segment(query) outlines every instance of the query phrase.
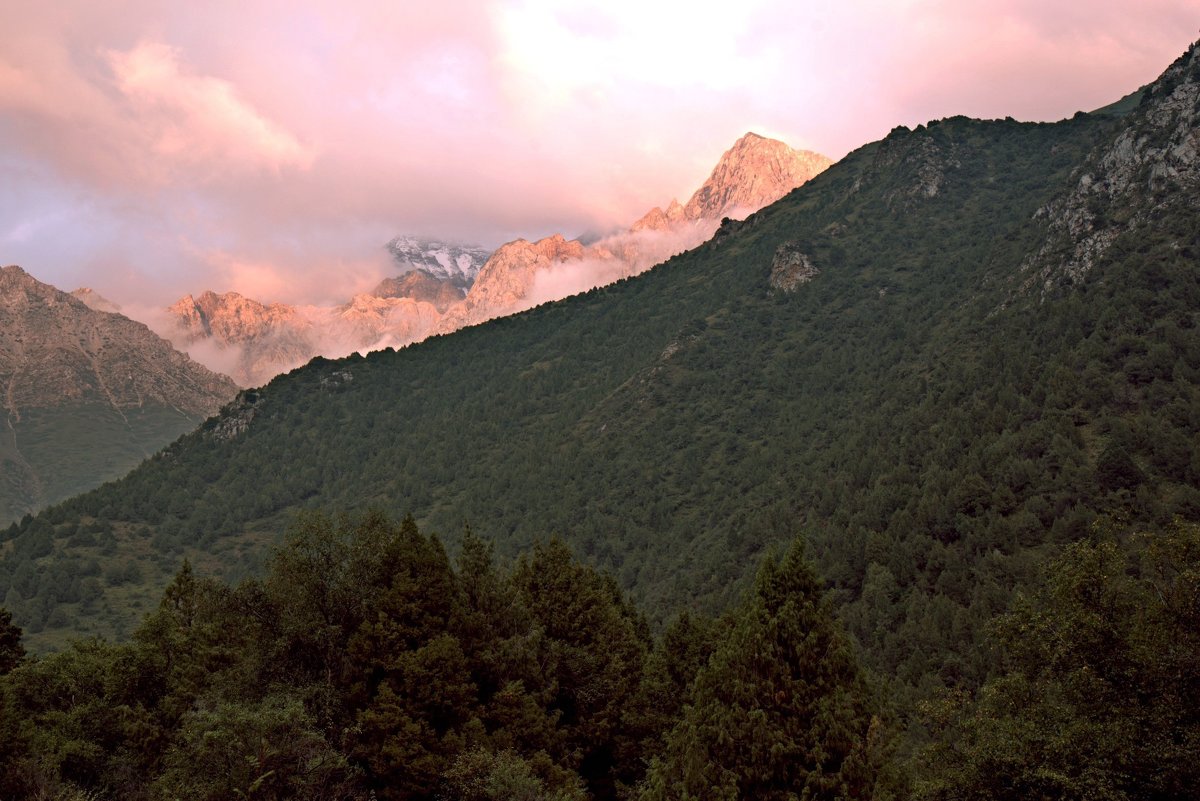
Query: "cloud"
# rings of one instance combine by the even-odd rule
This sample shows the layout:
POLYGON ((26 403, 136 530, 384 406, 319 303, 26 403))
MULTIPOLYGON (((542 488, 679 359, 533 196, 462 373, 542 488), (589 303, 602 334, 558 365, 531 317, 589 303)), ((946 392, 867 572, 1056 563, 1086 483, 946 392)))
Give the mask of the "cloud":
MULTIPOLYGON (((602 238, 588 247, 583 258, 555 262, 536 271, 524 296, 516 308, 508 312, 529 309, 541 304, 571 296, 639 274, 675 255, 696 247, 710 238, 719 224, 714 220, 698 220, 665 230, 622 231, 602 238)), ((729 216, 741 220, 746 214, 735 210, 729 216)))
POLYGON ((249 166, 263 166, 277 169, 290 166, 305 168, 310 166, 315 154, 280 126, 267 119, 239 96, 230 82, 208 76, 187 74, 181 69, 178 49, 161 43, 144 42, 127 52, 107 50, 106 55, 120 90, 130 102, 130 108, 140 127, 150 133, 156 153, 169 159, 190 162, 231 163, 249 166))
POLYGON ((222 291, 233 291, 263 303, 282 302, 297 305, 324 304, 334 302, 345 302, 355 295, 370 290, 394 271, 386 251, 380 248, 368 257, 355 261, 330 257, 325 264, 326 270, 298 272, 287 263, 263 259, 246 258, 234 253, 217 250, 197 254, 207 264, 212 286, 220 286, 222 291))
POLYGON ((1046 3, 1035 0, 849 0, 839 3, 760 0, 717 6, 669 0, 454 0, 425 4, 370 0, 308 0, 282 8, 269 2, 167 4, 146 0, 110 4, 63 0, 50 4, 0 3, 0 262, 18 262, 42 279, 71 286, 86 282, 119 302, 167 303, 186 292, 233 289, 233 281, 281 292, 294 302, 345 301, 344 284, 396 234, 411 233, 496 245, 515 238, 611 230, 697 187, 724 150, 746 130, 770 131, 789 142, 837 157, 899 125, 955 114, 1052 120, 1104 104, 1154 78, 1196 35, 1196 0, 1098 0, 1046 3))

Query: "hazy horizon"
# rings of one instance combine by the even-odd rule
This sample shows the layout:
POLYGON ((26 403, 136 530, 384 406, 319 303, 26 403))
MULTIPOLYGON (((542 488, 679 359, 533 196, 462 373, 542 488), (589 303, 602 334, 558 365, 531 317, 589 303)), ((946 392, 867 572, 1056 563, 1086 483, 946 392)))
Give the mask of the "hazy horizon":
POLYGON ((893 128, 954 115, 1051 121, 1105 105, 1155 78, 1195 38, 1200 2, 1179 0, 1042 4, 1026 0, 979 4, 932 0, 845 3, 833 10, 814 3, 754 2, 712 13, 685 3, 610 2, 601 3, 453 2, 413 10, 377 3, 307 3, 285 15, 266 3, 165 8, 150 2, 125 3, 119 13, 78 2, 0 11, 6 34, 0 48, 0 207, 0 258, 66 291, 86 284, 121 305, 161 306, 188 292, 232 290, 265 301, 320 303, 346 298, 392 271, 383 244, 400 233, 494 246, 514 238, 610 230, 675 197, 685 201, 730 144, 750 130, 837 158, 893 128))

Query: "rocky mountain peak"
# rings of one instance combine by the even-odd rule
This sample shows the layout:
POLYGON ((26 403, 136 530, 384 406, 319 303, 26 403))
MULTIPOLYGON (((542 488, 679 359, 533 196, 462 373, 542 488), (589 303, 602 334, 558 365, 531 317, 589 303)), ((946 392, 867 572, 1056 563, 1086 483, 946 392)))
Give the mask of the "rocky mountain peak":
POLYGON ((0 268, 0 286, 7 288, 22 285, 26 285, 37 282, 20 267, 16 265, 8 265, 0 268))
POLYGON ((741 217, 776 200, 821 172, 832 164, 832 160, 815 152, 794 149, 783 142, 749 132, 739 139, 721 158, 706 182, 696 192, 684 207, 684 214, 689 219, 720 219, 726 216, 741 217))
POLYGON ((25 303, 34 299, 55 299, 62 293, 50 286, 36 280, 20 267, 14 264, 0 268, 0 297, 6 304, 25 303))
POLYGON ((684 208, 677 199, 673 199, 665 211, 659 207, 654 207, 630 227, 633 232, 646 230, 661 231, 670 230, 688 219, 684 208))
POLYGON ((246 342, 292 321, 298 316, 295 307, 280 303, 265 304, 232 291, 219 294, 209 290, 196 297, 186 295, 167 309, 178 322, 178 326, 186 333, 185 342, 215 335, 225 344, 246 342))
POLYGON ((423 268, 409 271, 397 277, 384 278, 369 294, 375 297, 387 299, 409 298, 430 303, 441 313, 464 297, 465 289, 458 286, 453 282, 438 278, 423 268))
POLYGON ((236 392, 230 381, 189 360, 142 324, 121 315, 96 311, 74 296, 33 278, 18 266, 0 268, 0 373, 9 389, 5 400, 10 414, 19 416, 21 408, 47 408, 82 399, 93 399, 117 409, 137 407, 152 400, 201 416, 211 413, 236 392))
POLYGON ((89 287, 81 287, 69 293, 73 296, 95 311, 114 313, 120 312, 121 307, 98 293, 93 289, 89 287))
POLYGON ((521 306, 534 280, 535 273, 563 262, 582 259, 589 249, 580 242, 557 233, 534 242, 519 238, 501 246, 490 256, 464 300, 450 309, 437 325, 437 332, 447 332, 494 317, 511 313, 521 306))

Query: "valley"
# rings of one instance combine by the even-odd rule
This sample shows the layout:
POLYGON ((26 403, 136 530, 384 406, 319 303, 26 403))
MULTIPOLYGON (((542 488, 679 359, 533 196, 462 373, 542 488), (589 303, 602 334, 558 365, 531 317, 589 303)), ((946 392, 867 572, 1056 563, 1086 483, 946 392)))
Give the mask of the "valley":
MULTIPOLYGON (((14 522, 0 528, 0 798, 546 800, 562 801, 1096 799, 1185 801, 1200 776, 1200 260, 1200 41, 1122 100, 1049 123, 950 116, 894 128, 835 161, 750 132, 733 144, 698 191, 604 234, 513 239, 492 251, 443 238, 395 237, 385 247, 396 273, 338 305, 303 306, 205 290, 170 307, 173 342, 231 365, 231 381, 202 367, 90 289, 67 295, 12 266, 0 272, 0 378, 9 427, 0 430, 0 501, 14 522)), ((281 133, 260 125, 275 150, 319 173, 281 133)))

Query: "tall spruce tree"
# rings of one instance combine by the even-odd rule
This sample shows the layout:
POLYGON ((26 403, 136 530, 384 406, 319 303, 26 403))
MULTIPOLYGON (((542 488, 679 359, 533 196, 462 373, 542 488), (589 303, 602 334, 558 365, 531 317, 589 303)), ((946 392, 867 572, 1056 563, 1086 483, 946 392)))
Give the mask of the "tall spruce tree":
POLYGON ((820 586, 799 545, 794 545, 782 560, 768 558, 760 570, 754 590, 706 666, 697 674, 692 702, 668 736, 665 756, 652 765, 641 795, 642 801, 722 800, 859 799, 873 797, 879 766, 881 727, 871 713, 867 688, 847 641, 836 626, 820 586))

